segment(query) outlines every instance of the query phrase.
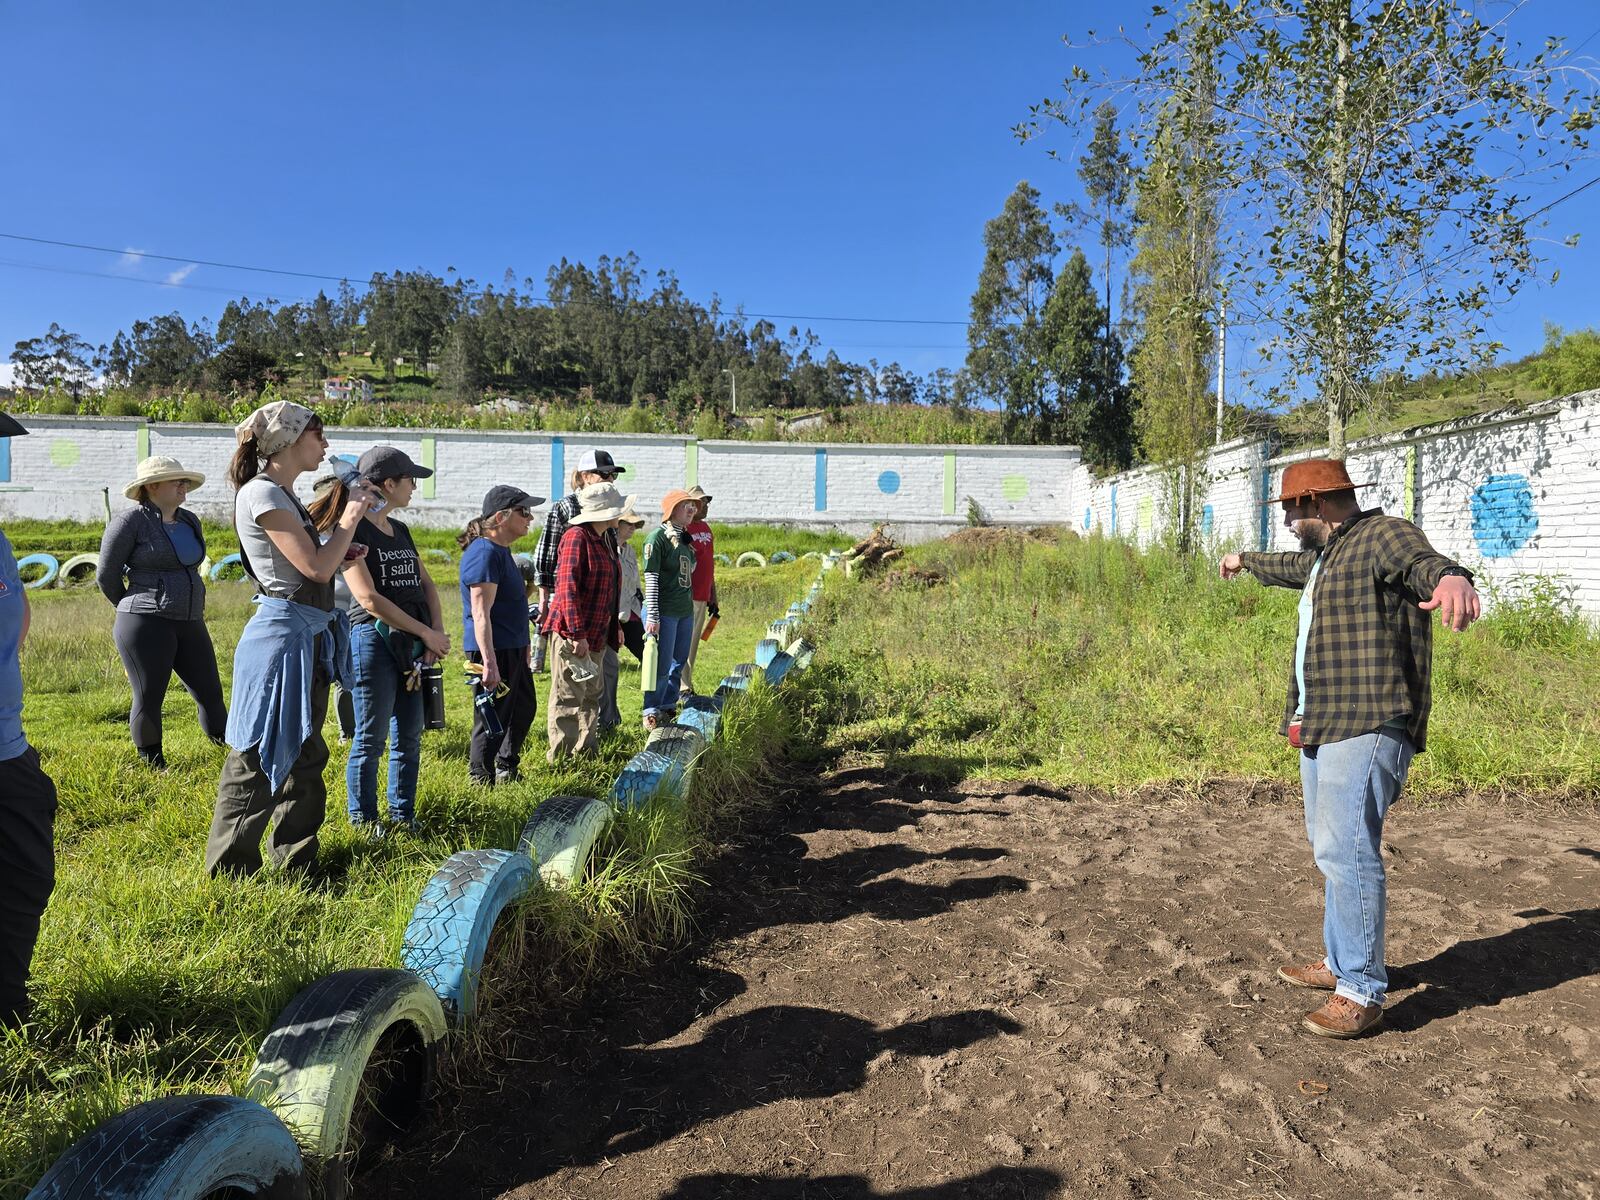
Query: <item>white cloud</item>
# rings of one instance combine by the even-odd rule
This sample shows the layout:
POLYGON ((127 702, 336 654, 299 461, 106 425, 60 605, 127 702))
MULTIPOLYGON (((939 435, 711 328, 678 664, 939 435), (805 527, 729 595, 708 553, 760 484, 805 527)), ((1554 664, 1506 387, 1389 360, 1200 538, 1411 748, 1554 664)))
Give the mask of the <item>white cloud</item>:
POLYGON ((183 283, 197 267, 196 263, 188 263, 174 270, 167 275, 165 280, 166 284, 175 286, 183 283))
POLYGON ((145 250, 129 247, 115 260, 112 266, 115 271, 128 274, 135 274, 144 261, 145 250))

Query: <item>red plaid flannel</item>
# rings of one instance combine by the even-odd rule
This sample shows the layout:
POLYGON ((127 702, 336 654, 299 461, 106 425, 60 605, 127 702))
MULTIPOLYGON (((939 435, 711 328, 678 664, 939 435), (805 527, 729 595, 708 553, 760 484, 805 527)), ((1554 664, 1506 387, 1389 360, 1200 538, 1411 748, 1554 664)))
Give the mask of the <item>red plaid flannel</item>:
POLYGON ((621 645, 620 627, 617 619, 620 566, 615 553, 601 535, 594 533, 588 524, 570 525, 561 537, 557 562, 555 588, 542 629, 568 639, 585 641, 593 647, 621 645))

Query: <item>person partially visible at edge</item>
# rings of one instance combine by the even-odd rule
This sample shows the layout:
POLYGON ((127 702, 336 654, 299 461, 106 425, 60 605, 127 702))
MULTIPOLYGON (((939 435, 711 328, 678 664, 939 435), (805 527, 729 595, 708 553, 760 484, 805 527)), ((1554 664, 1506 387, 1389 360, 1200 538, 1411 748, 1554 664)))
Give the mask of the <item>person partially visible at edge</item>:
POLYGON ((644 631, 643 610, 643 592, 641 587, 638 553, 630 540, 646 524, 645 519, 636 513, 631 498, 616 527, 620 573, 618 616, 623 644, 641 663, 643 658, 644 631))
MULTIPOLYGON (((377 446, 363 454, 356 464, 363 480, 376 490, 385 505, 365 515, 354 535, 367 553, 347 566, 342 575, 354 600, 349 612, 353 675, 354 729, 346 769, 347 815, 353 826, 372 837, 381 837, 386 829, 378 814, 377 773, 387 742, 389 751, 387 815, 396 832, 412 832, 416 826, 415 806, 424 718, 423 695, 416 669, 437 662, 450 652, 450 640, 444 629, 439 593, 418 552, 408 526, 394 515, 411 504, 417 481, 433 474, 395 447, 377 446)), ((319 527, 339 508, 344 486, 336 483, 326 498, 314 502, 311 511, 319 527)))
MULTIPOLYGON (((10 542, 0 531, 0 1028, 18 1028, 31 1016, 27 985, 41 920, 55 881, 53 834, 58 799, 53 781, 42 769, 37 752, 28 743, 23 726, 23 683, 19 658, 30 626, 31 611, 10 542)), ((28 431, 10 416, 0 413, 0 438, 26 435, 28 431)))
MULTIPOLYGON (((539 590, 541 611, 547 610, 555 583, 561 542, 567 526, 579 510, 577 495, 580 489, 601 482, 614 482, 624 472, 608 451, 592 448, 580 457, 571 476, 571 493, 554 505, 548 514, 534 553, 534 581, 539 590)), ((621 723, 616 697, 620 665, 615 648, 607 647, 601 661, 603 681, 599 723, 602 734, 621 723)), ((605 533, 607 543, 614 551, 616 547, 615 530, 605 533)), ((541 621, 541 631, 548 634, 547 626, 541 621)))
POLYGON ((1296 986, 1333 991, 1333 997, 1302 1021, 1311 1033, 1334 1038, 1356 1038, 1380 1024, 1388 981, 1385 965, 1385 872, 1380 849, 1384 817, 1403 787, 1413 755, 1424 751, 1431 700, 1432 612, 1450 629, 1463 632, 1481 613, 1471 573, 1433 549, 1422 531, 1411 522, 1358 507, 1355 485, 1341 460, 1307 460, 1286 469, 1277 502, 1302 548, 1298 553, 1227 553, 1219 566, 1225 580, 1247 571, 1265 584, 1300 589, 1299 628, 1281 731, 1299 751, 1307 833, 1325 885, 1324 958, 1312 964, 1279 968, 1279 977, 1296 986))
POLYGON ((202 486, 205 476, 170 457, 154 456, 142 460, 123 494, 138 505, 112 515, 102 537, 96 581, 116 611, 112 635, 133 692, 129 721, 133 744, 140 759, 152 768, 164 768, 162 706, 172 676, 175 672, 197 704, 201 731, 219 746, 225 741, 227 717, 215 652, 204 618, 206 588, 199 569, 207 554, 200 518, 182 506, 188 495, 202 486))
POLYGON ((531 672, 531 636, 521 572, 509 548, 527 534, 536 507, 546 502, 512 485, 492 486, 484 497, 480 518, 474 518, 457 540, 463 551, 460 567, 460 585, 464 628, 463 645, 468 661, 483 664, 482 687, 491 693, 502 692, 493 704, 504 732, 497 736, 491 733, 481 711, 475 705, 469 753, 469 776, 473 782, 489 787, 518 780, 522 747, 536 714, 536 694, 531 672))
POLYGON ((686 529, 699 510, 698 504, 686 490, 674 489, 662 499, 663 522, 645 540, 642 574, 645 596, 645 635, 658 637, 658 675, 655 688, 644 694, 643 726, 650 730, 674 720, 679 694, 679 680, 693 634, 692 585, 696 555, 686 529))
POLYGON ((618 520, 630 506, 634 497, 624 498, 611 483, 596 483, 579 490, 580 511, 571 518, 560 547, 556 584, 544 626, 551 638, 550 693, 547 706, 548 762, 555 763, 560 757, 591 755, 598 750, 600 712, 604 687, 603 656, 608 647, 614 653, 621 641, 618 617, 620 567, 616 550, 605 535, 615 529, 618 520))
POLYGON ((697 513, 686 530, 695 550, 695 564, 692 583, 693 611, 693 627, 681 680, 681 690, 684 695, 694 695, 693 671, 702 635, 708 616, 715 618, 720 615, 715 578, 714 538, 707 520, 713 497, 697 485, 687 492, 697 503, 697 513))
POLYGON ((318 465, 328 449, 319 417, 291 401, 278 401, 255 410, 235 431, 238 445, 228 472, 235 491, 235 523, 243 565, 256 583, 255 612, 246 626, 234 656, 232 701, 226 734, 230 752, 222 770, 206 854, 206 868, 212 875, 253 873, 262 867, 261 842, 265 832, 271 861, 279 868, 305 870, 314 865, 327 804, 323 772, 329 753, 322 732, 331 680, 349 681, 350 666, 347 630, 335 611, 333 579, 352 550, 353 534, 376 496, 366 487, 353 490, 324 542, 320 542, 313 517, 294 494, 295 480, 318 465))

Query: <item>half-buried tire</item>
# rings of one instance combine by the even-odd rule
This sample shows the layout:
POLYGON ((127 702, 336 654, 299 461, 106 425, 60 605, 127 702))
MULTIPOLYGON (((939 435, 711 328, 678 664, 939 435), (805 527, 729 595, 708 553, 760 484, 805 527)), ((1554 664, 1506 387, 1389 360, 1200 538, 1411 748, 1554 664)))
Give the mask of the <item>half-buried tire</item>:
POLYGON ((758 552, 748 551, 739 555, 735 561, 735 567, 742 567, 749 565, 763 567, 767 566, 767 558, 758 552))
POLYGON ((543 802, 524 826, 517 847, 519 852, 528 856, 542 883, 554 888, 568 888, 586 873, 594 845, 612 819, 612 808, 603 802, 589 797, 555 796, 543 802))
POLYGON ((25 556, 17 562, 17 567, 19 578, 33 567, 44 567, 44 573, 36 579, 23 579, 23 585, 28 591, 49 587, 56 579, 60 570, 60 563, 54 556, 47 553, 33 553, 25 556))
POLYGON ((70 557, 60 565, 59 582, 61 586, 74 586, 93 582, 99 567, 99 554, 87 553, 70 557))
POLYGON ((248 1097, 270 1107, 294 1133, 312 1163, 322 1200, 341 1200, 349 1194, 349 1178, 361 1166, 363 1151, 398 1139, 420 1114, 430 1092, 439 1048, 448 1029, 439 999, 422 979, 410 971, 388 968, 357 968, 334 972, 305 987, 278 1016, 263 1043, 244 1091, 248 1097))
POLYGON ((277 1200, 305 1200, 310 1195, 301 1151, 284 1123, 261 1104, 231 1096, 171 1096, 142 1103, 104 1122, 69 1147, 28 1194, 27 1200, 199 1200, 221 1196, 277 1200))
POLYGON ((452 855, 426 885, 403 936, 401 962, 432 986, 453 1024, 467 1023, 475 1016, 477 988, 492 933, 504 909, 532 888, 534 865, 526 853, 504 850, 463 850, 452 855))

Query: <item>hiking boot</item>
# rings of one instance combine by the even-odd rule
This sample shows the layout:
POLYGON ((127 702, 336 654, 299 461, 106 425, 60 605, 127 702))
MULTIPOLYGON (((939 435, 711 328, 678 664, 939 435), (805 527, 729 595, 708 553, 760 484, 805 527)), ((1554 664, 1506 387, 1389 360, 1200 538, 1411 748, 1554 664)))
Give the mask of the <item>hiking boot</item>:
POLYGON ((137 755, 145 766, 155 770, 164 770, 168 766, 160 745, 148 747, 136 747, 137 755))
POLYGON ((495 773, 495 781, 496 785, 517 783, 521 781, 520 771, 516 768, 501 768, 497 767, 495 773))
POLYGON ((1280 967, 1277 972, 1279 978, 1295 986, 1308 989, 1333 990, 1337 985, 1336 977, 1327 967, 1325 959, 1303 966, 1280 967))
POLYGON ((1302 1022, 1304 1028, 1315 1035, 1337 1039, 1350 1039, 1359 1037, 1380 1025, 1383 1011, 1382 1005, 1363 1006, 1344 996, 1336 994, 1321 1008, 1306 1015, 1302 1022))
POLYGON ((418 832, 418 827, 415 819, 395 819, 390 821, 387 828, 390 836, 401 837, 416 837, 418 832))

